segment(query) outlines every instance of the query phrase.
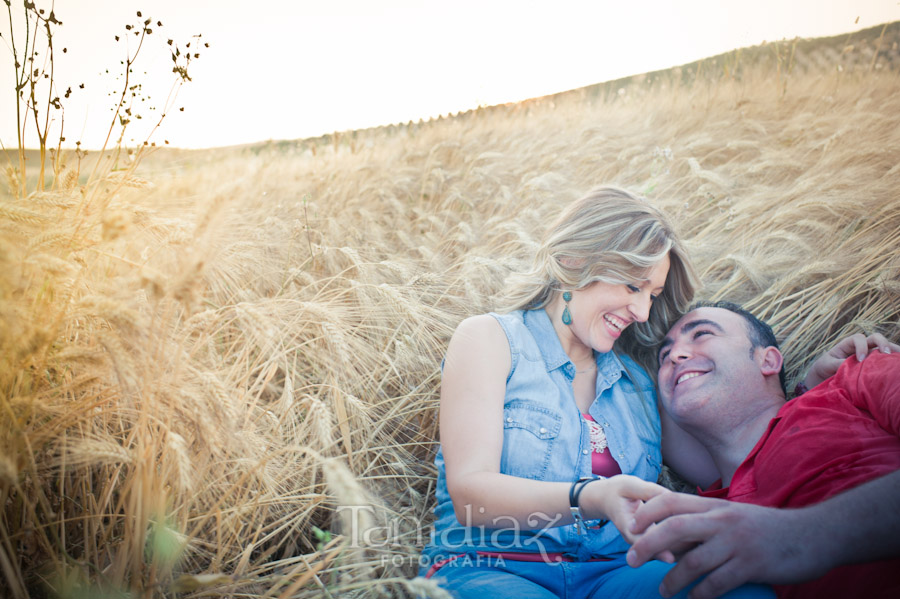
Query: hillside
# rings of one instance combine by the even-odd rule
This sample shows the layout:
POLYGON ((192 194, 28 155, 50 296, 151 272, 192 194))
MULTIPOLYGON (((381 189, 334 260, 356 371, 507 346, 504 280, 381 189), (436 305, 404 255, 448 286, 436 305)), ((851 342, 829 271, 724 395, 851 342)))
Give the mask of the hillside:
POLYGON ((441 594, 414 576, 433 505, 440 361, 450 335, 461 318, 493 309, 508 274, 527 265, 543 227, 562 206, 598 184, 612 183, 643 194, 675 219, 705 286, 697 297, 738 301, 772 322, 783 343, 792 382, 821 350, 848 333, 877 331, 900 339, 900 82, 898 56, 900 22, 847 36, 773 44, 722 55, 683 67, 454 117, 302 140, 193 152, 160 150, 131 172, 109 173, 91 183, 83 176, 63 177, 57 190, 0 202, 0 444, 0 496, 0 596, 43 596, 49 587, 66 598, 129 590, 136 596, 168 596, 199 589, 226 597, 297 597, 441 594), (368 545, 353 543, 353 531, 371 531, 368 545))

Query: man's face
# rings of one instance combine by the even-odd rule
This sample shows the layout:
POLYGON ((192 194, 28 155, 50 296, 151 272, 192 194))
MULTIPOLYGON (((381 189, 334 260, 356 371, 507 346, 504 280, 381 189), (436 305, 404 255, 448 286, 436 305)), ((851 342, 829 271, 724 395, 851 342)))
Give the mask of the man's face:
POLYGON ((753 395, 754 391, 764 387, 764 378, 756 361, 751 355, 751 344, 746 323, 741 316, 726 309, 703 307, 686 314, 672 327, 659 351, 659 393, 664 408, 677 422, 689 424, 701 422, 741 408, 733 403, 738 396, 753 395), (713 414, 707 406, 712 406, 713 414))

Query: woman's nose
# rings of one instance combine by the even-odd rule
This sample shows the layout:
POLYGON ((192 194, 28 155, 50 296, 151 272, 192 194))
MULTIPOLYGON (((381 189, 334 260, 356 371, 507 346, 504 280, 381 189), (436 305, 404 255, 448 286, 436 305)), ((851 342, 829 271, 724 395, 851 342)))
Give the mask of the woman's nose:
POLYGON ((632 315, 637 322, 646 322, 649 317, 649 313, 652 306, 652 301, 648 294, 639 293, 632 304, 631 309, 632 315))

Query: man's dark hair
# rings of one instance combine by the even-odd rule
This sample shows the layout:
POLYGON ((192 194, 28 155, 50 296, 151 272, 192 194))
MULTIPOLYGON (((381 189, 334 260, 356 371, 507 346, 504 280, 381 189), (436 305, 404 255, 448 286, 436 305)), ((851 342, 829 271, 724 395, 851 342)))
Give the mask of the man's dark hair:
MULTIPOLYGON (((772 346, 779 350, 778 343, 771 327, 767 324, 739 305, 731 302, 723 301, 712 302, 706 301, 698 301, 691 306, 688 311, 692 311, 696 309, 706 307, 726 309, 743 317, 748 331, 748 337, 751 343, 751 358, 756 349, 772 346)), ((784 362, 779 373, 779 380, 782 391, 786 394, 786 388, 784 362)))

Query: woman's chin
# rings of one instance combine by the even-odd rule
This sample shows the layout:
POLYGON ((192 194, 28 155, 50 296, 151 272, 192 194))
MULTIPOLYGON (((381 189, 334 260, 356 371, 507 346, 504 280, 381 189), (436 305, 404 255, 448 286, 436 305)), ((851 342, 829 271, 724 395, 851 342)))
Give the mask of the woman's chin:
POLYGON ((592 343, 592 347, 596 352, 601 353, 606 353, 612 350, 614 344, 614 340, 607 338, 602 338, 604 339, 599 339, 592 343))

